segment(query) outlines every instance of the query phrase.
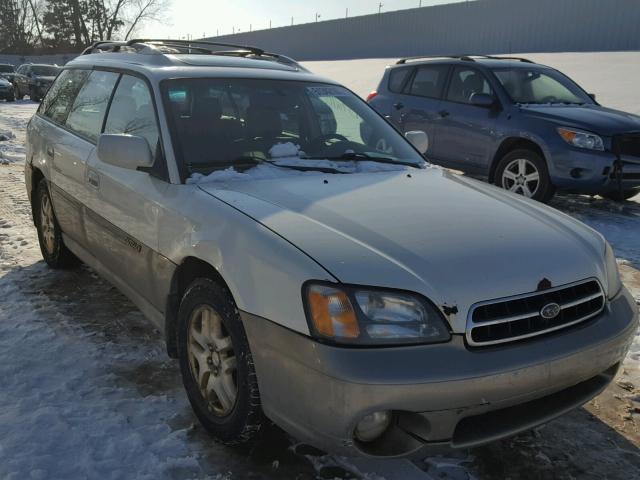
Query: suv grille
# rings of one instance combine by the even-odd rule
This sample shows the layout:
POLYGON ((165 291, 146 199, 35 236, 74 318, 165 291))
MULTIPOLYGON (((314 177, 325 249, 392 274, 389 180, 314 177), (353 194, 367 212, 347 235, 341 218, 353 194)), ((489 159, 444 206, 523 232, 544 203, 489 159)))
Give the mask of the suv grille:
POLYGON ((622 156, 640 157, 640 132, 633 132, 613 136, 612 143, 612 150, 622 156))
POLYGON ((601 312, 605 304, 605 299, 601 286, 596 279, 589 280, 528 294, 476 304, 471 309, 468 319, 466 336, 468 344, 472 346, 482 346, 504 343, 531 337, 568 327, 591 318, 601 312), (554 318, 543 318, 541 311, 550 304, 556 304, 561 308, 554 318))

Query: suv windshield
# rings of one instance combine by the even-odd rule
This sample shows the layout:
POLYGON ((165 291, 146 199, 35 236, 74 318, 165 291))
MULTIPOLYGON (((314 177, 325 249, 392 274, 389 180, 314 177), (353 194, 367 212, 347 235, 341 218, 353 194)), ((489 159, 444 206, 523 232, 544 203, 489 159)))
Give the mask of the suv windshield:
POLYGON ((37 76, 57 76, 59 71, 59 67, 53 66, 33 66, 31 69, 32 73, 37 76))
POLYGON ((15 68, 11 65, 0 65, 0 73, 11 73, 15 72, 15 68))
POLYGON ((556 71, 551 69, 527 68, 517 67, 519 68, 499 68, 492 70, 513 101, 520 104, 542 104, 553 103, 576 104, 594 104, 593 100, 576 84, 567 77, 556 71))
POLYGON ((175 79, 162 81, 162 90, 167 112, 169 112, 174 148, 188 175, 195 172, 204 173, 231 167, 242 170, 264 162, 292 168, 335 170, 340 161, 353 163, 360 161, 405 164, 421 166, 424 160, 398 133, 363 101, 341 86, 305 82, 256 79, 203 79, 175 79))

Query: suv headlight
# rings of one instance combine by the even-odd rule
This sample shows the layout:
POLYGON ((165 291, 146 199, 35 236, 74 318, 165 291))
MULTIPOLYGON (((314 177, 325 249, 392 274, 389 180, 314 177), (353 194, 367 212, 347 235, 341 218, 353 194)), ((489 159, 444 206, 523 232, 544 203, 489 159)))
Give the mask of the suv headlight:
POLYGON ((605 267, 607 279, 607 295, 609 299, 613 298, 620 292, 622 285, 616 260, 612 247, 606 241, 605 246, 605 267))
POLYGON ((566 143, 575 147, 580 148, 593 150, 604 151, 604 144, 602 138, 595 134, 578 130, 560 127, 556 130, 566 143))
POLYGON ((366 345, 416 344, 443 342, 451 339, 449 329, 441 313, 425 299, 414 294, 370 288, 317 283, 310 283, 302 290, 310 329, 316 337, 338 343, 366 345))

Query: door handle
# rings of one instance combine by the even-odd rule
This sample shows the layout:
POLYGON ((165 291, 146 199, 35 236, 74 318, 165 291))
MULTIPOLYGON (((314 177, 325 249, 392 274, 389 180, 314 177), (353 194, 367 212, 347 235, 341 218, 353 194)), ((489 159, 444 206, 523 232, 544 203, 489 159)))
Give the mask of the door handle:
POLYGON ((88 182, 91 186, 95 188, 99 188, 100 184, 99 176, 96 172, 92 171, 89 171, 87 176, 88 178, 88 182))
POLYGON ((437 113, 443 118, 448 117, 450 113, 449 112, 445 110, 442 110, 437 113))
POLYGON ((53 147, 49 146, 47 146, 46 151, 47 155, 52 158, 54 157, 54 151, 53 147))
POLYGON ((402 102, 398 102, 394 104, 393 103, 393 107, 397 110, 401 110, 400 109, 404 108, 404 106, 402 102))

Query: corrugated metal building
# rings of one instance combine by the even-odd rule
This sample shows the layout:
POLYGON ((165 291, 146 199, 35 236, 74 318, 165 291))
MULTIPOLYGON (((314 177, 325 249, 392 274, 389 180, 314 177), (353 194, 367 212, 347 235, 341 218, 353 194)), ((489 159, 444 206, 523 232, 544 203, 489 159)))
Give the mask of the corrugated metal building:
POLYGON ((520 52, 599 51, 640 50, 640 0, 479 0, 377 14, 216 37, 216 40, 256 45, 303 60, 317 60, 394 57, 417 55, 457 53, 479 53, 490 54, 520 52))

